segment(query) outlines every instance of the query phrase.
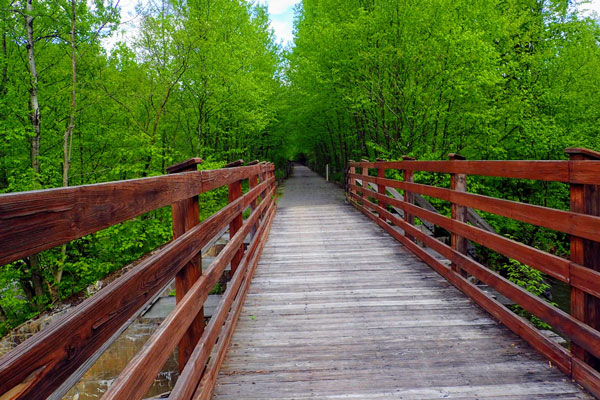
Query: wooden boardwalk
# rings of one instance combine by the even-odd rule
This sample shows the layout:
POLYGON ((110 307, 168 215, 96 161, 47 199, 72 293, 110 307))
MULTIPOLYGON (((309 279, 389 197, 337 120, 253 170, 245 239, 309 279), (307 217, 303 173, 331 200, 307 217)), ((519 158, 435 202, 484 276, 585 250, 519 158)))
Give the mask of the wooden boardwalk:
POLYGON ((496 321, 366 217, 344 202, 343 192, 303 167, 296 167, 293 177, 286 182, 269 239, 251 285, 229 350, 219 374, 213 399, 456 399, 589 399, 588 395, 518 337, 496 321))

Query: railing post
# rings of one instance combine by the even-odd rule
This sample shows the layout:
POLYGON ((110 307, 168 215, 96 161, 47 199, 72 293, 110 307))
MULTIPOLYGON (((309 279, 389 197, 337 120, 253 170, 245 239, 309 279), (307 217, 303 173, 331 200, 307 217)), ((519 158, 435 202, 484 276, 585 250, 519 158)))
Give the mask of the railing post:
MULTIPOLYGON (((452 173, 450 176, 450 189, 455 191, 464 192, 467 190, 466 174, 458 174, 452 173)), ((467 243, 465 238, 451 232, 451 247, 455 250, 463 254, 467 254, 467 243)), ((451 203, 451 218, 461 222, 466 222, 466 207, 451 203)), ((461 160, 465 160, 465 157, 454 153, 449 153, 449 160, 460 162, 461 160)), ((451 265, 452 270, 462 273, 459 267, 454 262, 451 265)))
MULTIPOLYGON (((199 223, 199 211, 198 196, 192 197, 172 204, 172 214, 173 236, 174 240, 199 223)), ((179 362, 179 370, 182 371, 202 334, 205 326, 203 309, 202 308, 180 341, 178 346, 179 362)), ((176 302, 179 303, 183 298, 187 292, 200 277, 202 274, 202 257, 200 253, 183 268, 177 273, 175 278, 176 294, 176 302)), ((202 163, 202 159, 198 158, 193 158, 182 163, 171 166, 167 168, 167 174, 196 171, 197 165, 202 163)))
MULTIPOLYGON (((259 183, 259 174, 254 174, 256 175, 251 175, 249 178, 249 186, 250 190, 257 186, 259 183)), ((251 211, 253 212, 256 208, 258 204, 258 198, 251 202, 250 207, 251 211)), ((256 233, 258 225, 258 221, 256 224, 252 226, 251 231, 251 235, 253 238, 256 233)), ((259 164, 259 160, 255 160, 246 164, 246 166, 251 166, 259 164)))
MULTIPOLYGON (((366 177, 370 176, 369 175, 369 170, 367 167, 363 167, 362 170, 362 175, 366 177)), ((368 182, 364 179, 362 179, 362 187, 365 189, 368 189, 368 182)), ((364 189, 361 197, 365 200, 368 200, 368 196, 364 189)), ((369 160, 365 159, 361 159, 361 162, 369 162, 369 160)), ((363 200, 363 205, 366 204, 363 200)))
MULTIPOLYGON (((596 330, 600 330, 600 299, 577 288, 571 286, 571 315, 587 324, 596 330)), ((600 216, 600 186, 577 184, 570 183, 570 210, 577 213, 600 216)), ((600 243, 575 236, 570 236, 570 257, 571 261, 596 271, 600 271, 600 243)), ((600 153, 586 149, 578 148, 568 148, 564 152, 569 155, 571 161, 588 160, 600 160, 600 153)), ((574 355, 596 369, 600 369, 600 360, 592 355, 576 344, 571 344, 571 350, 574 355)))
MULTIPOLYGON (((377 170, 377 174, 378 178, 384 178, 385 180, 385 167, 378 165, 377 170)), ((378 182, 378 193, 384 196, 386 196, 386 186, 378 182)), ((379 204, 383 209, 387 209, 387 203, 384 201, 380 201, 379 204)), ((377 163, 384 162, 385 160, 377 158, 377 160, 376 158, 377 163)), ((384 218, 384 217, 380 215, 380 218, 384 218)))
MULTIPOLYGON (((242 180, 239 180, 228 185, 228 198, 229 204, 242 196, 242 180)), ((239 212, 229 224, 229 236, 231 240, 243 224, 243 212, 239 212)), ((244 251, 244 244, 243 242, 231 261, 231 275, 234 275, 240 262, 243 257, 244 251)), ((225 168, 230 168, 239 167, 244 164, 244 160, 238 160, 226 165, 225 168)))
MULTIPOLYGON (((356 172, 356 167, 352 166, 350 167, 349 168, 349 174, 355 174, 356 172)), ((350 185, 352 185, 356 186, 356 179, 351 177, 349 180, 350 185)), ((350 187, 348 191, 351 193, 357 194, 356 193, 356 191, 352 188, 350 187)), ((352 163, 355 161, 351 160, 350 159, 350 163, 352 163)))
MULTIPOLYGON (((405 169, 403 171, 403 178, 404 182, 413 183, 414 181, 414 171, 405 169)), ((405 189, 404 194, 404 201, 410 204, 414 204, 414 194, 405 189)), ((405 210, 404 213, 404 220, 411 225, 414 225, 414 216, 405 210)), ((414 161, 415 158, 404 155, 402 157, 403 161, 414 161)), ((413 240, 412 236, 405 233, 405 235, 408 239, 413 240)))

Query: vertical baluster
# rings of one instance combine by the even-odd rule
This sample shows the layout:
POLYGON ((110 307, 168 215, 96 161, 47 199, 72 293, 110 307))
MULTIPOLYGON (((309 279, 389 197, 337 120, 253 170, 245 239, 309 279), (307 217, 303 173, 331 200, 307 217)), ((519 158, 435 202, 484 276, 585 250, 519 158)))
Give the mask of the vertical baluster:
MULTIPOLYGON (((403 172, 403 179, 405 182, 412 183, 414 182, 414 171, 405 169, 403 172)), ((412 193, 405 189, 404 194, 404 202, 411 204, 414 204, 414 197, 412 193)), ((404 219, 408 224, 414 225, 414 216, 406 211, 404 211, 404 219)), ((412 157, 406 156, 402 156, 403 161, 413 161, 416 160, 412 157)), ((406 234, 405 235, 408 239, 413 240, 413 236, 406 234)))
MULTIPOLYGON (((600 331, 600 299, 571 286, 571 315, 600 331)), ((594 185, 570 184, 570 211, 596 216, 600 216, 600 186, 594 185)), ((600 271, 600 243, 595 241, 580 238, 572 235, 570 239, 571 261, 596 271, 600 271)), ((565 150, 571 161, 586 160, 600 160, 600 153, 586 149, 576 148, 570 148, 565 150)), ((571 351, 577 357, 595 368, 600 368, 600 360, 592 355, 576 344, 572 344, 571 351)))
MULTIPOLYGON (((367 167, 363 167, 362 170, 362 174, 365 178, 369 176, 369 170, 367 167)), ((368 196, 364 189, 361 197, 364 199, 363 204, 364 205, 366 205, 366 201, 368 201, 368 196)), ((362 187, 365 189, 368 189, 368 183, 364 178, 362 181, 362 187)), ((366 159, 362 159, 361 162, 368 162, 370 161, 366 159)))
MULTIPOLYGON (((257 186, 259 183, 259 174, 256 174, 249 177, 249 186, 250 190, 257 186)), ((250 207, 251 211, 253 212, 256 208, 258 204, 257 198, 251 202, 250 207)), ((251 236, 254 237, 256 233, 259 222, 258 220, 257 223, 252 226, 251 231, 251 236)), ((255 160, 246 164, 246 166, 251 166, 259 164, 259 160, 255 160)))
MULTIPOLYGON (((191 198, 182 200, 172 204, 172 215, 173 235, 174 239, 179 237, 194 226, 199 223, 199 212, 198 195, 191 198)), ((196 318, 192 323, 180 341, 178 346, 179 362, 179 370, 182 371, 198 341, 202 335, 205 326, 203 309, 201 309, 196 318)), ((178 272, 175 279, 176 291, 176 301, 178 304, 188 291, 202 274, 202 258, 200 253, 178 272)), ((182 163, 171 166, 167 168, 167 173, 171 174, 185 172, 196 171, 198 164, 202 163, 202 159, 198 158, 193 158, 182 163)))
MULTIPOLYGON (((378 178, 385 178, 385 168, 381 163, 382 163, 386 161, 378 158, 376 160, 378 164, 377 170, 377 174, 378 178)), ((386 196, 386 188, 385 186, 382 182, 378 182, 378 193, 384 196, 386 196)), ((387 204, 384 200, 380 200, 379 204, 383 209, 387 209, 387 204)), ((380 218, 384 218, 384 217, 380 215, 380 218)))
MULTIPOLYGON (((228 198, 229 204, 242 196, 242 180, 239 180, 228 185, 228 198)), ((243 224, 243 216, 241 211, 229 224, 229 229, 230 241, 243 224)), ((244 250, 244 244, 243 242, 231 261, 231 275, 233 276, 243 256, 244 250)), ((242 166, 245 162, 243 160, 239 160, 226 165, 225 168, 230 168, 242 166)))
MULTIPOLYGON (((349 181, 350 185, 352 185, 356 186, 356 178, 350 177, 349 181)), ((355 174, 356 172, 356 167, 352 166, 350 167, 349 168, 349 174, 355 174)), ((356 194, 356 190, 352 189, 354 188, 350 188, 346 190, 352 193, 356 194)), ((350 159, 350 163, 354 163, 354 161, 350 159)))
MULTIPOLYGON (((451 176, 450 186, 451 190, 462 192, 467 190, 466 174, 450 174, 451 176)), ((462 254, 467 254, 467 244, 466 239, 452 232, 451 235, 451 247, 462 254)), ((466 207, 451 203, 451 217, 456 220, 462 222, 466 222, 466 207)), ((449 156, 450 160, 458 163, 466 158, 458 154, 452 153, 449 156)), ((454 271, 463 273, 455 263, 451 263, 451 267, 454 271)))

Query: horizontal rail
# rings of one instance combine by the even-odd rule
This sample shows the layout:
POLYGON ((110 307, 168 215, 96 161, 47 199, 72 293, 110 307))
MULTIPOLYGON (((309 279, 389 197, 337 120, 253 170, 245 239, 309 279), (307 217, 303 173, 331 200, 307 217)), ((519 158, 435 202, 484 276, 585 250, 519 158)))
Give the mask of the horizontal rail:
MULTIPOLYGON (((273 200, 265 201, 265 193, 273 194, 276 181, 272 173, 274 166, 269 164, 260 164, 252 167, 242 167, 223 170, 182 173, 163 177, 99 185, 91 192, 102 193, 109 197, 112 189, 117 188, 113 200, 124 201, 123 193, 138 187, 142 195, 167 187, 170 192, 166 195, 158 193, 150 194, 151 199, 147 201, 139 200, 142 209, 152 206, 161 207, 197 194, 196 190, 205 191, 261 174, 261 182, 204 221, 197 224, 107 286, 94 296, 87 299, 45 329, 24 342, 0 359, 0 398, 10 393, 10 398, 47 398, 74 374, 117 332, 130 321, 132 316, 153 296, 160 292, 198 253, 209 242, 224 229, 250 205, 255 203, 259 196, 263 199, 250 220, 258 224, 258 215, 273 200), (158 178, 162 185, 157 186, 153 183, 158 178)), ((52 198, 47 192, 74 194, 80 201, 85 197, 77 197, 77 190, 56 189, 47 191, 9 195, 0 197, 0 205, 11 204, 12 216, 8 219, 15 229, 28 230, 20 227, 19 222, 29 226, 34 214, 33 203, 52 198), (23 206, 22 212, 18 212, 18 205, 23 206)), ((84 217, 88 211, 82 213, 78 206, 60 211, 63 217, 84 217)), ((115 222, 124 215, 131 215, 137 211, 129 209, 116 216, 112 216, 101 223, 115 222)), ((98 199, 90 208, 101 207, 105 200, 98 199)), ((235 238, 238 248, 243 238, 242 233, 235 238)), ((82 221, 81 226, 100 226, 93 223, 82 221)), ((138 194, 130 192, 131 201, 135 202, 138 194)), ((69 189, 89 190, 90 186, 69 189)), ((47 236, 46 241, 52 242, 52 238, 47 236)), ((63 222, 59 220, 57 224, 62 227, 63 222)), ((214 272, 210 281, 214 280, 214 272)))
MULTIPOLYGON (((433 213, 408 203, 400 202, 394 199, 386 199, 389 203, 406 211, 420 218, 426 219, 435 224, 449 231, 454 232, 484 246, 536 268, 545 273, 567 283, 570 281, 569 277, 570 261, 554 255, 549 254, 537 249, 507 238, 444 216, 440 214, 433 213)), ((365 189, 369 196, 380 200, 382 196, 378 193, 365 189)), ((359 190, 360 188, 354 187, 359 190)))
POLYGON ((203 306, 210 291, 218 281, 227 265, 232 259, 253 225, 267 208, 273 204, 272 196, 275 189, 273 188, 268 195, 268 200, 262 202, 245 223, 243 227, 231 239, 211 264, 205 274, 201 276, 169 315, 147 341, 144 347, 129 363, 101 399, 141 399, 147 392, 156 377, 190 324, 203 306))
POLYGON ((241 264, 245 266, 244 270, 238 271, 227 290, 222 301, 215 312, 203 336, 199 341, 170 395, 170 399, 184 399, 191 398, 196 387, 196 383, 200 381, 199 387, 208 386, 203 390, 212 390, 214 383, 212 377, 216 377, 222 360, 222 356, 225 352, 234 329, 247 290, 266 240, 270 225, 274 216, 274 204, 267 213, 266 222, 260 227, 241 264), (207 361, 218 338, 217 346, 212 352, 217 355, 211 358, 207 366, 207 361), (211 382, 206 384, 207 379, 211 382))
POLYGON ((350 178, 359 178, 371 182, 433 197, 460 205, 473 208, 539 226, 596 241, 600 240, 600 217, 560 210, 481 195, 463 192, 421 184, 411 183, 375 177, 354 174, 350 174, 350 178))
POLYGON ((363 168, 380 168, 401 170, 435 172, 439 173, 462 174, 485 176, 560 182, 580 184, 600 184, 600 161, 591 160, 573 161, 462 161, 401 161, 379 162, 350 162, 348 167, 363 168))
POLYGON ((180 173, 164 176, 72 187, 0 195, 0 266, 65 243, 151 211, 237 181, 256 175, 273 167, 267 164, 259 164, 254 166, 180 173))
MULTIPOLYGON (((596 356, 600 356, 600 332, 577 320, 563 311, 555 307, 510 281, 450 247, 427 235, 423 235, 419 238, 426 246, 430 247, 453 262, 459 264, 461 268, 515 302, 542 320, 560 331, 596 356)), ((373 209, 390 220, 397 226, 410 232, 419 231, 411 225, 374 204, 367 201, 367 206, 373 209)), ((352 195, 355 199, 359 199, 357 195, 352 195)))
MULTIPOLYGON (((490 297, 465 278, 442 263, 408 238, 395 230, 389 225, 369 211, 366 207, 360 205, 355 201, 363 199, 351 193, 353 205, 360 210, 413 252, 454 285, 468 295, 509 328, 529 342, 535 348, 549 358, 566 373, 570 373, 570 355, 568 351, 542 334, 527 321, 518 316, 498 302, 490 297)), ((374 204, 369 204, 369 208, 374 208, 377 212, 387 213, 386 217, 392 217, 394 222, 418 240, 425 243, 434 250, 447 257, 450 256, 455 262, 458 258, 459 253, 437 240, 431 238, 409 224, 393 216, 374 204)))
MULTIPOLYGON (((458 234, 506 256, 517 260, 542 272, 595 296, 600 296, 600 273, 558 256, 547 253, 535 248, 507 238, 501 235, 493 233, 441 215, 393 198, 386 197, 385 201, 394 206, 412 214, 420 218, 425 219, 447 230, 458 234)), ((355 190, 363 191, 371 197, 380 200, 384 199, 380 193, 354 185, 349 186, 355 190)))

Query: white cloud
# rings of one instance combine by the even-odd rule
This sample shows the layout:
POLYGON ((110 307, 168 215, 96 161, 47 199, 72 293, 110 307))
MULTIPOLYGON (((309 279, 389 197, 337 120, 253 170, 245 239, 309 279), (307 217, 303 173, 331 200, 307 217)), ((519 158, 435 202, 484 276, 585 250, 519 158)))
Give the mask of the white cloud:
POLYGON ((287 45, 293 41, 293 22, 294 14, 293 10, 295 5, 299 3, 302 0, 258 0, 257 2, 262 5, 267 5, 268 10, 270 17, 271 23, 270 25, 273 30, 276 37, 277 41, 282 43, 283 45, 287 45))
POLYGON ((278 15, 287 13, 290 9, 300 2, 300 0, 259 0, 260 4, 268 6, 268 10, 270 15, 278 15))
POLYGON ((278 41, 283 42, 284 45, 293 42, 293 29, 292 24, 287 21, 283 21, 271 20, 271 26, 278 41))
MULTIPOLYGON (((255 0, 262 5, 267 5, 271 23, 270 25, 274 32, 277 42, 287 45, 293 41, 293 21, 294 13, 292 8, 302 0, 255 0)), ((110 52, 118 41, 123 41, 130 44, 137 33, 141 18, 136 9, 137 4, 142 7, 147 6, 147 0, 121 0, 119 4, 121 8, 121 24, 116 32, 112 36, 103 41, 103 46, 110 52)))
POLYGON ((585 2, 583 1, 578 1, 575 6, 581 15, 592 17, 599 18, 600 16, 600 0, 590 0, 585 2))

